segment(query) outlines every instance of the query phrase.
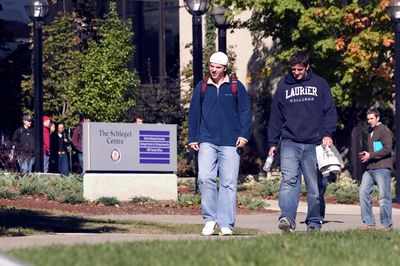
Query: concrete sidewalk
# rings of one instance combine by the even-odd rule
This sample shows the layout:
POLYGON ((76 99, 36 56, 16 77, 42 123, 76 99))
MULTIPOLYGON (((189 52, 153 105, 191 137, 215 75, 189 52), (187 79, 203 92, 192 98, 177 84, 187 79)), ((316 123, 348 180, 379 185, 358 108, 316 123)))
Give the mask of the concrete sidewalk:
MULTIPOLYGON (((218 236, 206 237, 201 236, 199 231, 192 234, 171 235, 161 234, 137 234, 111 233, 97 234, 67 233, 47 235, 41 235, 22 237, 8 237, 0 238, 0 250, 8 250, 20 248, 53 245, 93 244, 151 240, 165 240, 194 239, 203 240, 227 238, 218 236)), ((326 211, 326 222, 321 231, 340 231, 350 229, 355 229, 361 225, 360 212, 359 206, 334 204, 328 204, 326 211)), ((241 215, 237 216, 236 227, 252 229, 258 230, 261 234, 270 233, 280 233, 277 224, 279 216, 279 212, 274 213, 241 215)), ((180 224, 202 224, 204 223, 200 215, 193 216, 187 215, 108 215, 104 216, 92 216, 88 218, 118 220, 147 221, 162 222, 180 224)), ((306 226, 303 221, 305 220, 307 208, 306 203, 301 202, 298 209, 297 224, 296 231, 306 231, 306 226)), ((393 220, 395 229, 399 229, 398 224, 400 220, 400 209, 393 209, 393 220)), ((277 201, 268 200, 269 207, 266 209, 279 210, 277 201)), ((379 208, 374 207, 374 212, 378 225, 379 223, 379 208)), ((233 236, 228 238, 247 237, 252 236, 233 236)))
MULTIPOLYGON (((360 207, 356 205, 332 204, 327 204, 326 211, 325 223, 322 228, 322 231, 338 231, 350 229, 355 229, 361 225, 360 211, 360 207)), ((275 233, 280 232, 277 226, 280 213, 275 213, 242 215, 237 215, 236 227, 252 229, 256 229, 262 233, 275 233)), ((200 215, 195 216, 173 215, 125 215, 121 216, 96 216, 91 218, 121 220, 150 221, 173 223, 178 224, 182 223, 199 224, 204 224, 203 220, 200 215)), ((304 223, 307 211, 307 202, 300 202, 298 207, 297 224, 296 231, 306 231, 307 227, 304 223)), ((393 216, 394 228, 398 228, 397 224, 400 220, 400 209, 393 209, 393 216)), ((267 209, 272 210, 280 211, 277 200, 267 200, 268 205, 267 209)), ((377 224, 379 224, 379 207, 373 207, 373 210, 377 224)))

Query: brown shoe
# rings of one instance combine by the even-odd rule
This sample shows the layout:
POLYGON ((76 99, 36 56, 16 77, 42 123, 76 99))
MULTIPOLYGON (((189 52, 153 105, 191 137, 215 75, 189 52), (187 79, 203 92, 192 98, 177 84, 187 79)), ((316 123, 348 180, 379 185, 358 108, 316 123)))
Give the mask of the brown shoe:
POLYGON ((389 232, 393 231, 393 227, 389 226, 391 227, 385 227, 381 225, 382 226, 376 226, 375 230, 382 230, 388 232, 389 232))
POLYGON ((393 227, 385 227, 380 225, 380 226, 371 225, 365 224, 364 224, 357 228, 360 230, 382 230, 388 232, 393 231, 393 227))
POLYGON ((359 226, 358 229, 361 230, 375 230, 376 228, 376 226, 374 225, 362 224, 364 225, 359 226))

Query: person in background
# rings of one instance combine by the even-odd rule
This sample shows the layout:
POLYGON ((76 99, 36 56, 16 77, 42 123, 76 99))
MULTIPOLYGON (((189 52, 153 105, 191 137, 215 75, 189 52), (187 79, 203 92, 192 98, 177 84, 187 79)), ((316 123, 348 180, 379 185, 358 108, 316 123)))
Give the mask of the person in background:
POLYGON ((31 127, 32 121, 32 116, 28 115, 24 115, 22 119, 23 125, 14 132, 12 140, 15 146, 16 152, 17 157, 18 155, 18 162, 22 173, 32 173, 32 167, 34 163, 35 159, 34 154, 34 132, 31 127))
POLYGON ((74 129, 72 139, 72 143, 75 148, 77 151, 79 161, 81 169, 81 173, 82 173, 84 168, 83 163, 83 149, 82 145, 83 131, 83 123, 88 122, 90 122, 90 119, 82 116, 80 116, 80 121, 77 127, 74 129))
POLYGON ((64 129, 64 123, 57 123, 57 131, 53 132, 50 137, 50 145, 51 151, 50 156, 51 166, 52 172, 60 173, 65 176, 69 175, 68 152, 69 141, 66 136, 64 129))
POLYGON ((233 82, 233 78, 228 75, 228 56, 220 51, 210 56, 209 69, 210 76, 207 81, 201 81, 196 85, 190 105, 189 114, 189 127, 188 140, 190 148, 198 152, 198 162, 199 170, 197 182, 201 197, 201 209, 205 225, 201 233, 205 236, 212 235, 218 226, 221 235, 232 235, 236 216, 236 201, 237 183, 239 171, 241 149, 247 144, 251 134, 252 114, 250 99, 243 84, 235 78, 235 89, 233 82), (219 176, 219 189, 217 185, 217 176, 219 176))
POLYGON ((133 119, 133 123, 136 124, 143 124, 144 121, 143 116, 141 113, 139 113, 135 115, 133 119))
POLYGON ((56 131, 56 127, 55 123, 51 122, 50 125, 50 130, 49 128, 50 132, 50 137, 52 133, 56 131))
POLYGON ((49 169, 50 151, 50 132, 51 120, 52 118, 48 116, 43 116, 43 148, 44 156, 43 165, 43 169, 44 173, 47 173, 49 169))
POLYGON ((363 224, 360 229, 382 229, 388 231, 393 230, 392 213, 391 182, 391 171, 393 168, 392 150, 393 146, 393 135, 390 129, 380 122, 380 113, 376 108, 372 108, 367 111, 367 121, 369 125, 369 131, 367 143, 367 150, 360 152, 359 156, 362 163, 367 165, 366 170, 363 175, 360 187, 360 191, 359 195, 360 199, 361 217, 363 224), (381 226, 376 226, 374 216, 372 212, 372 192, 377 185, 379 192, 380 218, 381 226))

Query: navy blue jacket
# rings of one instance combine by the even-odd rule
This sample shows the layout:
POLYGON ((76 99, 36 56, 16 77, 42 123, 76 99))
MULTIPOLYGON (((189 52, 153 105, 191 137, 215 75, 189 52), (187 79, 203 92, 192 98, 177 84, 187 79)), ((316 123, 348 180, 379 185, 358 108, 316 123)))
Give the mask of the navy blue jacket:
POLYGON ((320 145, 324 136, 328 136, 332 138, 336 129, 337 120, 336 107, 331 92, 330 88, 326 80, 317 75, 310 70, 308 74, 303 79, 298 81, 290 74, 280 81, 273 99, 268 128, 268 140, 269 146, 276 146, 281 136, 284 139, 290 139, 296 142, 320 145))
POLYGON ((233 95, 230 83, 224 83, 220 85, 219 89, 213 84, 208 83, 202 101, 201 94, 202 80, 195 87, 190 105, 189 116, 188 139, 189 143, 198 142, 198 143, 207 142, 217 145, 224 146, 235 146, 239 136, 248 140, 250 138, 252 117, 250 99, 244 86, 239 80, 237 84, 237 100, 233 95))

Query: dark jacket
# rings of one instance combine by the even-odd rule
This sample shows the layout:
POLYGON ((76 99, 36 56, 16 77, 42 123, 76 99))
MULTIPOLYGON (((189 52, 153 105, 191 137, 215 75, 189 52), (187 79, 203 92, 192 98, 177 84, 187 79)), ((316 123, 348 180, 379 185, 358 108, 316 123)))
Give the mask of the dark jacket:
POLYGON ((32 128, 26 128, 22 126, 16 130, 13 135, 13 142, 16 147, 16 149, 20 156, 22 155, 24 156, 33 157, 34 155, 34 146, 35 148, 34 139, 34 132, 32 128))
POLYGON ((208 83, 202 101, 201 94, 202 81, 200 81, 195 88, 192 99, 190 104, 189 115, 188 139, 189 143, 198 142, 198 143, 207 142, 217 145, 224 146, 235 146, 239 136, 248 140, 250 138, 252 121, 251 104, 246 90, 243 84, 239 80, 237 84, 237 99, 233 96, 231 83, 223 83, 218 88, 213 84, 208 83))
POLYGON ((371 157, 368 162, 367 169, 393 169, 392 147, 393 141, 393 136, 391 130, 384 125, 380 124, 373 128, 372 132, 368 134, 367 147, 368 145, 368 151, 371 157))
POLYGON ((332 138, 336 129, 337 119, 336 107, 331 92, 330 88, 326 80, 317 75, 310 70, 304 79, 298 81, 290 74, 280 81, 273 99, 268 128, 268 140, 269 146, 276 146, 280 137, 301 143, 314 144, 321 144, 323 137, 328 136, 332 138))

